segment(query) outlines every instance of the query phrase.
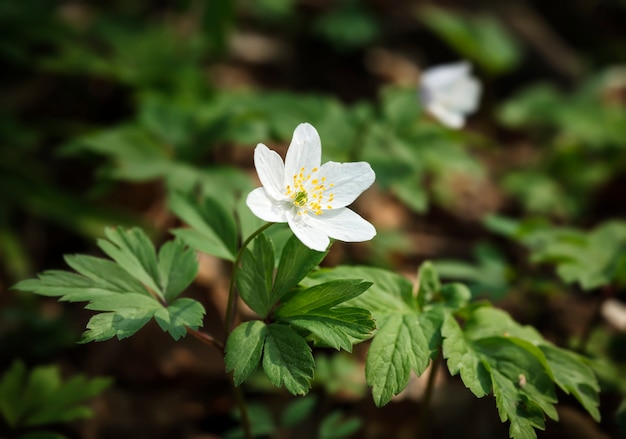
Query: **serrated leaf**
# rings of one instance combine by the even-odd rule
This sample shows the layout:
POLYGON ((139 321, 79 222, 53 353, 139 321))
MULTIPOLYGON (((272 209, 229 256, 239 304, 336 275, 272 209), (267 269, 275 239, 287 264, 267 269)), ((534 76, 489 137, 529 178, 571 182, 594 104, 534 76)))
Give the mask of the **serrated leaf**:
POLYGON ((419 271, 418 285, 419 285, 417 296, 421 306, 431 301, 434 296, 439 293, 441 286, 438 275, 433 264, 427 261, 420 266, 419 271))
POLYGON ((232 261, 234 261, 237 250, 237 236, 236 225, 232 214, 227 211, 219 202, 210 197, 205 197, 200 204, 192 197, 179 192, 173 192, 170 197, 169 204, 171 210, 191 227, 190 229, 176 229, 171 232, 178 236, 189 246, 199 251, 232 261))
POLYGON ((413 287, 408 280, 389 271, 367 267, 340 267, 330 270, 321 270, 308 277, 307 285, 349 277, 362 279, 373 282, 372 286, 365 292, 349 300, 346 304, 362 307, 371 311, 379 327, 370 346, 366 363, 366 379, 368 384, 373 387, 372 392, 376 405, 384 405, 407 385, 411 370, 415 371, 418 375, 423 372, 431 359, 438 353, 441 342, 440 329, 445 315, 466 303, 470 295, 467 289, 459 285, 441 287, 432 266, 425 264, 423 295, 437 296, 437 302, 425 303, 423 307, 418 307, 413 294, 413 287))
POLYGON ((157 322, 163 331, 169 332, 174 340, 178 340, 186 334, 187 328, 198 329, 202 324, 202 320, 205 314, 205 310, 201 303, 195 300, 188 298, 180 298, 169 304, 166 308, 162 307, 154 313, 154 317, 157 322))
POLYGON ((129 312, 122 314, 112 312, 97 314, 92 317, 86 325, 87 329, 82 335, 79 343, 85 343, 93 341, 102 341, 107 340, 115 336, 120 340, 132 336, 144 326, 152 317, 153 313, 148 314, 138 311, 134 313, 129 312))
POLYGON ((493 381, 493 390, 501 422, 510 421, 509 436, 515 439, 536 439, 536 434, 534 428, 545 430, 545 422, 542 410, 522 396, 516 397, 517 391, 515 383, 511 381, 508 377, 503 376, 499 371, 490 369, 493 381))
POLYGON ((596 420, 599 415, 597 408, 599 387, 591 368, 583 359, 575 354, 556 347, 544 340, 534 328, 520 326, 506 312, 484 306, 479 308, 467 309, 463 312, 469 314, 463 330, 452 316, 447 317, 443 327, 443 352, 452 375, 460 373, 464 383, 479 398, 492 389, 496 398, 496 403, 502 421, 510 420, 510 436, 516 439, 537 437, 534 428, 544 429, 544 414, 553 419, 559 418, 555 409, 556 397, 554 383, 568 393, 572 393, 596 420))
POLYGON ((248 306, 263 318, 267 316, 273 305, 270 299, 272 289, 274 265, 275 260, 273 247, 271 242, 265 235, 261 234, 254 241, 254 246, 252 251, 246 249, 243 255, 241 268, 237 271, 236 278, 236 285, 241 297, 248 306))
POLYGON ((306 314, 311 311, 320 308, 330 308, 354 298, 360 295, 372 285, 371 283, 353 279, 342 279, 328 282, 316 285, 299 292, 291 298, 277 310, 277 315, 286 317, 290 316, 306 314))
POLYGON ((164 244, 157 255, 153 245, 141 229, 124 230, 119 228, 106 230, 111 241, 100 240, 100 246, 114 261, 82 255, 67 256, 66 261, 79 273, 72 273, 58 270, 43 272, 38 278, 19 282, 14 288, 49 296, 59 296, 60 300, 89 302, 84 308, 106 312, 92 317, 87 325, 87 329, 80 342, 100 341, 115 337, 122 339, 134 334, 152 318, 157 317, 158 324, 176 340, 186 333, 186 326, 197 328, 201 323, 204 309, 200 303, 191 299, 174 300, 194 279, 198 270, 198 264, 193 252, 178 240, 164 244))
POLYGON ((323 260, 328 252, 318 252, 310 249, 303 244, 293 235, 285 244, 277 270, 272 293, 272 298, 271 302, 276 302, 293 288, 323 260))
POLYGON ((430 352, 428 342, 421 328, 417 314, 402 314, 404 315, 389 316, 379 323, 380 326, 371 344, 368 354, 366 365, 366 378, 368 385, 372 386, 372 394, 375 404, 380 407, 390 401, 392 397, 404 389, 408 383, 411 370, 414 370, 419 376, 426 368, 430 359, 430 352))
POLYGON ((600 413, 598 409, 599 401, 598 394, 600 390, 599 385, 591 367, 577 354, 547 344, 543 344, 539 347, 546 356, 549 365, 553 373, 556 384, 565 392, 573 395, 590 414, 596 422, 600 422, 600 413))
POLYGON ((443 344, 443 355, 446 360, 449 371, 452 376, 459 374, 465 386, 478 398, 483 397, 491 391, 492 383, 488 371, 480 360, 478 353, 474 350, 472 345, 466 340, 462 331, 454 317, 448 316, 445 320, 442 328, 443 344))
POLYGON ((257 320, 243 323, 236 328, 230 335, 227 341, 226 348, 225 363, 227 372, 233 371, 233 377, 235 385, 238 386, 246 380, 257 368, 260 362, 267 333, 267 324, 257 320))
POLYGON ((113 261, 101 258, 85 255, 66 255, 64 258, 67 264, 77 272, 89 278, 106 290, 119 292, 138 291, 144 292, 144 294, 149 295, 148 291, 144 288, 140 281, 135 278, 113 261))
POLYGON ((376 320, 380 320, 391 313, 398 313, 409 312, 413 309, 411 305, 412 301, 412 285, 407 279, 388 270, 370 267, 350 266, 339 266, 332 269, 322 269, 310 275, 304 284, 308 286, 335 280, 352 279, 360 279, 372 283, 371 287, 362 294, 350 300, 348 304, 352 306, 356 306, 367 309, 371 312, 376 320))
POLYGON ((106 228, 105 234, 109 241, 103 240, 98 240, 98 246, 122 268, 159 296, 163 297, 163 293, 158 282, 160 277, 159 273, 156 253, 153 244, 142 230, 138 228, 133 228, 126 231, 120 228, 106 228))
POLYGON ((361 308, 345 307, 329 309, 322 308, 311 311, 301 315, 296 315, 288 317, 281 317, 279 320, 300 328, 311 332, 316 345, 341 349, 351 352, 353 343, 365 340, 370 337, 375 328, 375 324, 369 311, 361 308))
POLYGON ((184 245, 182 241, 178 240, 174 240, 165 243, 159 251, 158 258, 158 265, 160 276, 160 283, 166 302, 170 302, 180 295, 193 281, 196 277, 198 273, 198 263, 194 251, 184 245))
POLYGON ((310 382, 313 376, 314 361, 309 347, 304 339, 288 326, 279 324, 271 324, 267 326, 267 331, 262 362, 263 368, 271 383, 276 386, 284 385, 289 392, 295 395, 305 395, 310 388, 310 382))
POLYGON ((83 401, 96 395, 110 385, 111 380, 102 378, 89 379, 79 375, 65 382, 61 380, 59 369, 55 366, 39 366, 28 372, 21 361, 15 361, 11 367, 0 380, 0 413, 12 428, 20 428, 38 426, 48 424, 67 422, 77 419, 87 418, 93 415, 88 407, 82 405, 83 401))

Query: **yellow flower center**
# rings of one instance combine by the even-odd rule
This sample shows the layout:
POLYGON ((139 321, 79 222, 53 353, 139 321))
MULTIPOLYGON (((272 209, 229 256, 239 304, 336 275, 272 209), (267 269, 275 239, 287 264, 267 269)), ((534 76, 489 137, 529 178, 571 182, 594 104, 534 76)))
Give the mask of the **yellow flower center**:
POLYGON ((291 184, 286 186, 286 195, 290 197, 294 206, 298 207, 298 215, 302 215, 310 211, 317 215, 323 214, 323 209, 333 209, 332 204, 334 200, 334 193, 325 194, 326 190, 332 188, 334 184, 326 184, 326 177, 317 177, 318 168, 313 168, 309 174, 305 174, 305 169, 303 166, 298 173, 293 175, 291 184))

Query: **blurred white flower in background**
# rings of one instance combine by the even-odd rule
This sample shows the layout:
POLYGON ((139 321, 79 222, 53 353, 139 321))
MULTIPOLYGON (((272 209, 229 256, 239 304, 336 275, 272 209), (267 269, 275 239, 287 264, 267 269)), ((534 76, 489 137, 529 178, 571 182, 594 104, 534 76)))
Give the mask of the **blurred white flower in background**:
POLYGON ((330 243, 330 238, 348 242, 358 242, 370 240, 377 234, 373 225, 345 206, 349 205, 375 181, 375 173, 367 162, 342 163, 330 162, 321 165, 321 142, 317 131, 311 124, 303 123, 296 127, 284 163, 279 155, 263 144, 258 144, 254 153, 254 163, 262 186, 253 190, 247 197, 247 205, 257 217, 269 222, 287 222, 292 231, 305 246, 317 251, 325 251, 330 243))
POLYGON ((477 110, 481 92, 481 84, 475 77, 471 76, 471 65, 465 61, 432 67, 423 71, 421 75, 420 98, 425 109, 443 124, 451 128, 460 128, 464 125, 466 116, 477 110))

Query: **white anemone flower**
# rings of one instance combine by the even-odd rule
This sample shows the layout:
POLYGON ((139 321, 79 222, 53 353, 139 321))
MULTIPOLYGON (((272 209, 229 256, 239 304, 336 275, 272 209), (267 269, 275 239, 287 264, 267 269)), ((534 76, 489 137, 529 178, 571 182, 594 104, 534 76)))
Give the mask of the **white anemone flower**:
POLYGON ((253 190, 247 197, 247 205, 257 217, 269 222, 287 222, 292 231, 303 244, 316 251, 325 251, 330 243, 330 238, 348 242, 358 242, 370 240, 377 234, 374 226, 346 206, 350 204, 375 181, 375 173, 367 162, 338 163, 332 161, 321 165, 321 142, 317 131, 311 124, 303 123, 296 127, 284 164, 279 154, 262 144, 257 145, 254 152, 254 163, 262 186, 253 190))
POLYGON ((443 124, 451 128, 461 128, 464 124, 466 116, 477 110, 481 92, 481 83, 470 74, 471 66, 468 62, 462 61, 454 63, 437 66, 425 70, 421 75, 421 91, 420 95, 422 103, 427 110, 443 124))

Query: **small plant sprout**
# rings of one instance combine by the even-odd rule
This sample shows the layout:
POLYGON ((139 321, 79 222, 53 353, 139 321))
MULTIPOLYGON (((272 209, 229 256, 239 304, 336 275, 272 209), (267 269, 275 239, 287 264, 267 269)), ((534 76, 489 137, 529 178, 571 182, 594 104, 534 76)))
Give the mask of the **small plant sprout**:
POLYGON ((425 109, 443 124, 451 128, 459 129, 464 125, 466 116, 477 110, 482 87, 479 81, 470 74, 471 66, 468 62, 462 61, 434 67, 424 70, 421 76, 420 99, 425 109))
POLYGON ((372 239, 376 233, 374 226, 347 207, 365 190, 371 186, 375 179, 375 173, 367 162, 339 163, 331 161, 321 165, 321 141, 317 131, 311 124, 303 123, 296 127, 284 163, 279 155, 263 144, 258 144, 254 153, 255 166, 260 180, 263 186, 255 189, 248 195, 247 204, 255 215, 268 222, 287 222, 293 232, 301 242, 312 250, 325 251, 330 243, 330 238, 351 242, 360 242, 372 239))

